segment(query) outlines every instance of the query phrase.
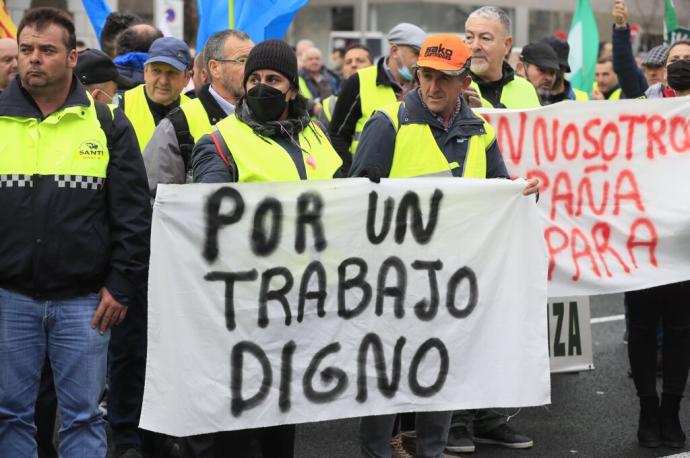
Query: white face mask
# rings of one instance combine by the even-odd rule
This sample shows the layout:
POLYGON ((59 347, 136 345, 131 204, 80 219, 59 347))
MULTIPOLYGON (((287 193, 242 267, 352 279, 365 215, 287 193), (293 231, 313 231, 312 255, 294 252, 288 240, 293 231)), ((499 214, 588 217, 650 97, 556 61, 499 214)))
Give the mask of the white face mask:
POLYGON ((110 100, 109 104, 114 106, 117 107, 119 106, 120 98, 119 94, 116 93, 114 96, 110 96, 106 91, 100 90, 100 93, 106 96, 110 100))

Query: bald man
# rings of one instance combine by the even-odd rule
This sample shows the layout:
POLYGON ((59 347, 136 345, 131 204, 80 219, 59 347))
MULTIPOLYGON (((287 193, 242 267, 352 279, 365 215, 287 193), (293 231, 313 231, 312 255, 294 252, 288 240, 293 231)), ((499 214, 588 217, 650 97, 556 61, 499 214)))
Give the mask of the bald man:
POLYGON ((10 38, 0 38, 0 93, 7 87, 9 83, 17 75, 17 69, 18 47, 16 41, 10 38))

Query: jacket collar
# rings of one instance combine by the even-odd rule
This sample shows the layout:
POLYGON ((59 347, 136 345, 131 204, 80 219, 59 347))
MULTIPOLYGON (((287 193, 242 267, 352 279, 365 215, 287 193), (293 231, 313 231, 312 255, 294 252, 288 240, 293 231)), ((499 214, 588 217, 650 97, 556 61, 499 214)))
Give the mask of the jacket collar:
MULTIPOLYGON (((412 90, 404 98, 405 109, 401 120, 401 124, 427 124, 434 129, 446 130, 441 123, 423 104, 418 90, 412 90)), ((448 130, 450 135, 467 136, 475 135, 484 133, 484 120, 475 114, 463 99, 460 110, 448 130)))
POLYGON ((204 108, 208 116, 210 124, 214 125, 218 122, 226 117, 226 113, 209 91, 210 84, 205 84, 199 91, 197 96, 204 108))
MULTIPOLYGON (((18 75, 0 95, 0 116, 6 116, 32 118, 37 118, 41 119, 44 117, 41 111, 31 95, 22 86, 18 75)), ((91 103, 82 84, 77 79, 73 74, 70 90, 65 101, 56 111, 62 110, 66 108, 80 106, 85 107, 89 107, 91 103)))
POLYGON ((607 100, 612 96, 611 95, 619 89, 621 89, 621 88, 620 84, 617 84, 616 86, 609 91, 608 92, 604 92, 603 94, 607 100))
POLYGON ((515 73, 513 69, 507 62, 503 61, 502 66, 502 77, 497 81, 485 81, 480 77, 473 73, 471 73, 473 81, 474 79, 480 87, 485 86, 494 85, 498 85, 502 87, 506 85, 512 81, 515 77, 515 73))
POLYGON ((379 59, 377 63, 377 69, 376 84, 391 87, 395 89, 400 90, 397 84, 395 86, 392 82, 385 68, 385 62, 388 56, 384 56, 379 59))

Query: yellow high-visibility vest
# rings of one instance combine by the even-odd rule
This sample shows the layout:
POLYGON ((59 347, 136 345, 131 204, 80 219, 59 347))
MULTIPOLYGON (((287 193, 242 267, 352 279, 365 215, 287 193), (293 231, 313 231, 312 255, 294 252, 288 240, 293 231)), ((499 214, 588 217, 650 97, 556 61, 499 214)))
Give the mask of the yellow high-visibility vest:
MULTIPOLYGON (((513 80, 503 86, 501 94, 500 102, 508 109, 533 108, 540 107, 541 103, 538 95, 533 85, 525 79, 516 75, 513 80)), ((487 100, 481 97, 483 107, 490 108, 494 108, 492 104, 487 100)), ((481 90, 476 82, 472 80, 471 87, 481 95, 481 90)))
POLYGON ((381 109, 387 116, 396 130, 395 148, 389 178, 402 178, 437 174, 450 176, 454 168, 463 167, 462 176, 468 178, 486 178, 487 169, 486 160, 486 150, 495 140, 495 133, 490 124, 484 121, 484 133, 480 135, 474 135, 469 138, 469 143, 464 164, 449 162, 439 147, 428 124, 423 123, 399 124, 399 111, 405 108, 403 102, 396 102, 381 109))
POLYGON ((322 101, 322 107, 324 115, 329 124, 331 121, 335 106, 337 102, 337 96, 331 95, 322 101))
POLYGON ((59 187, 78 185, 85 189, 93 189, 104 182, 109 161, 109 153, 106 135, 101 127, 93 99, 87 94, 91 102, 91 106, 69 106, 52 113, 43 120, 32 118, 4 116, 0 117, 0 130, 3 134, 0 143, 0 175, 13 175, 30 177, 34 175, 54 175, 59 187))
POLYGON ((362 115, 356 123, 355 130, 350 148, 350 152, 354 154, 356 150, 360 137, 366 123, 373 113, 387 105, 397 101, 397 97, 392 87, 383 85, 377 85, 376 81, 377 77, 378 67, 376 65, 357 70, 360 86, 360 102, 362 115))
POLYGON ((309 100, 312 100, 314 97, 310 90, 309 89, 305 79, 304 78, 300 76, 298 80, 299 84, 299 91, 301 95, 302 95, 309 100))
POLYGON ((208 115, 200 99, 197 98, 192 100, 179 106, 182 111, 183 111, 186 118, 190 134, 196 143, 204 135, 209 134, 212 130, 212 126, 208 118, 208 115))
POLYGON ((614 91, 611 94, 608 98, 607 100, 620 100, 622 95, 622 91, 621 88, 619 88, 614 91))
MULTIPOLYGON (((235 115, 231 115, 216 124, 215 128, 225 142, 237 167, 238 181, 243 182, 272 181, 300 181, 298 170, 288 152, 271 138, 260 136, 253 132, 251 127, 237 119, 235 115)), ((343 163, 341 158, 333 148, 325 134, 317 124, 310 122, 308 126, 298 134, 298 141, 302 151, 302 155, 308 180, 331 179, 343 163)))
MULTIPOLYGON (((142 153, 151 138, 156 127, 155 121, 150 111, 144 90, 143 84, 124 92, 124 101, 125 105, 124 110, 134 129, 142 153)), ((191 99, 183 94, 180 94, 180 104, 188 103, 191 99)))

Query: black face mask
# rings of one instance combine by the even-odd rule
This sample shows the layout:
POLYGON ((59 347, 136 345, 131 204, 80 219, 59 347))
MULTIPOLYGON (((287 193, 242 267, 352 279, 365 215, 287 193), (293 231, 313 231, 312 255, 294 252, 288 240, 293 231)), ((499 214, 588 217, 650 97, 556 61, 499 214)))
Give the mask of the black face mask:
POLYGON ((667 84, 673 89, 677 91, 684 91, 690 89, 690 61, 686 60, 679 60, 667 66, 667 84))
POLYGON ((285 98, 285 94, 279 90, 264 84, 259 84, 247 91, 245 99, 248 105, 255 117, 257 121, 262 122, 275 121, 282 115, 287 105, 285 98))

